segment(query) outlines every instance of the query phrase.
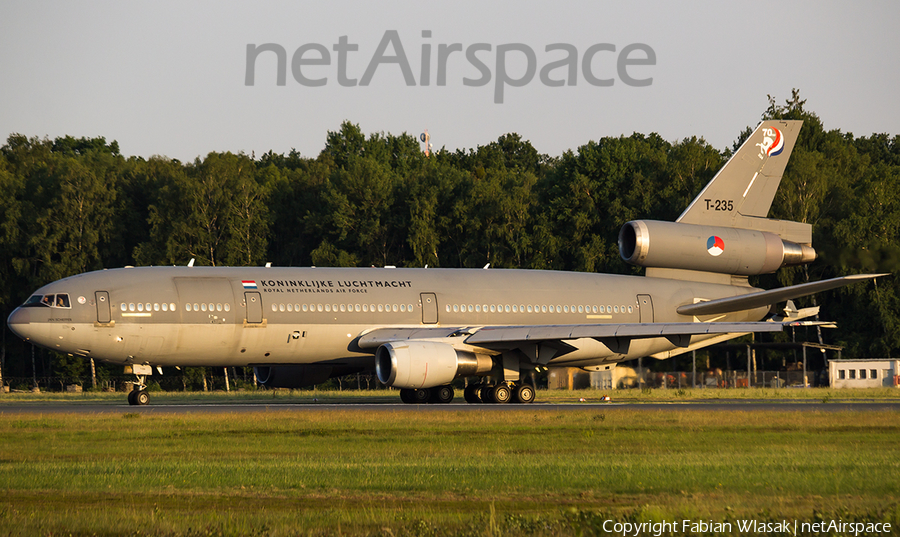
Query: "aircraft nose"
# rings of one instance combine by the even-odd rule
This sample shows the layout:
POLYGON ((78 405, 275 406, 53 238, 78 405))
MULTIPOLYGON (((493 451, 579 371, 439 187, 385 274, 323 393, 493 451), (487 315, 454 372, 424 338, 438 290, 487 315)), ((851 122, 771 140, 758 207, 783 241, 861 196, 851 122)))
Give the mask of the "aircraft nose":
POLYGON ((13 333, 22 339, 29 340, 33 335, 33 326, 31 322, 31 316, 29 311, 20 307, 14 310, 10 315, 7 321, 7 325, 13 333))

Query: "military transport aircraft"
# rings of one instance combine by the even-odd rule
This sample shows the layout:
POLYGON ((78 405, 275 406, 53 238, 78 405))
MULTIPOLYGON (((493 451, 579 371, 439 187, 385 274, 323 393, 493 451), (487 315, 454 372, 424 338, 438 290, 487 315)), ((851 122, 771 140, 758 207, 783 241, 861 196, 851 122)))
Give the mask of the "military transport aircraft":
POLYGON ((783 316, 769 313, 776 303, 878 276, 849 276, 766 291, 750 287, 747 276, 775 272, 779 267, 811 263, 815 258, 810 224, 766 219, 802 122, 770 120, 762 123, 675 222, 641 220, 625 223, 618 236, 622 259, 646 269, 646 277, 554 271, 479 269, 204 267, 130 267, 79 274, 43 286, 9 316, 8 325, 21 339, 51 350, 130 366, 139 381, 128 402, 147 405, 146 376, 167 366, 253 366, 259 383, 275 387, 300 387, 319 383, 331 377, 374 369, 380 382, 399 389, 405 403, 448 403, 454 398, 453 379, 476 376, 465 390, 466 402, 532 403, 536 391, 526 379, 530 372, 553 367, 578 367, 592 372, 609 368, 620 361, 649 356, 663 359, 749 333, 779 331, 817 313, 814 307, 798 311, 789 304, 783 316))

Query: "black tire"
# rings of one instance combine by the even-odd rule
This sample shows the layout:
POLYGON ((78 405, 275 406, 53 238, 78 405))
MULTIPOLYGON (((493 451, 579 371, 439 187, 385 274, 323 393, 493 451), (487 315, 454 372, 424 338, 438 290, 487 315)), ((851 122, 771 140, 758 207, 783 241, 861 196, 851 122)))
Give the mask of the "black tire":
POLYGON ((128 404, 133 406, 138 404, 137 403, 135 399, 135 396, 137 392, 136 390, 133 390, 128 393, 127 400, 128 400, 128 404))
POLYGON ((489 404, 496 403, 496 402, 493 398, 493 390, 494 386, 487 385, 483 385, 479 387, 479 388, 477 393, 481 402, 489 404))
POLYGON ((521 384, 515 387, 513 394, 513 401, 516 403, 520 403, 525 404, 534 402, 535 396, 535 391, 530 385, 526 384, 521 384))
POLYGON ((134 398, 137 405, 143 406, 148 405, 150 400, 149 395, 146 390, 141 390, 136 393, 134 398))
POLYGON ((428 403, 431 396, 431 389, 414 389, 412 395, 412 402, 415 404, 421 404, 428 403))
POLYGON ((499 384, 493 388, 491 392, 493 401, 497 403, 504 404, 509 402, 511 398, 511 391, 509 387, 505 384, 499 384))
POLYGON ((414 390, 410 389, 400 389, 400 398, 403 403, 410 404, 414 404, 415 402, 413 395, 414 390))
POLYGON ((439 404, 448 404, 454 399, 454 388, 450 385, 444 385, 430 389, 431 393, 429 402, 439 404))
POLYGON ((475 404, 482 403, 482 401, 479 394, 481 390, 481 386, 474 385, 466 387, 464 393, 464 397, 467 403, 475 404))

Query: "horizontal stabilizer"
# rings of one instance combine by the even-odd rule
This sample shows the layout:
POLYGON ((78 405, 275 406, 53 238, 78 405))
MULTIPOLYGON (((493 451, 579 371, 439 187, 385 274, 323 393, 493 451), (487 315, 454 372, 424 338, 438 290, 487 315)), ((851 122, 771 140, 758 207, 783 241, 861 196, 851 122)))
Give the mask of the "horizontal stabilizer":
POLYGON ((838 288, 860 281, 870 280, 887 274, 859 274, 825 280, 743 295, 680 306, 676 310, 678 314, 696 316, 721 314, 769 306, 785 300, 797 298, 820 292, 838 288))

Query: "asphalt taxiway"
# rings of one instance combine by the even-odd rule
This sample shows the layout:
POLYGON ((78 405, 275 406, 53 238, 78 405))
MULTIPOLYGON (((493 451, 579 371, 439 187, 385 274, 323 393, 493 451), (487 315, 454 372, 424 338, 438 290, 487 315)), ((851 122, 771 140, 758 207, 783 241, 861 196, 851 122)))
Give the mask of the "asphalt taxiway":
POLYGON ((163 403, 144 406, 131 406, 126 403, 100 402, 0 402, 0 414, 33 413, 64 413, 83 414, 128 413, 136 412, 153 414, 279 412, 309 412, 335 410, 358 412, 455 412, 461 411, 500 412, 525 410, 532 411, 564 411, 595 410, 614 411, 618 409, 649 411, 711 411, 734 412, 779 411, 787 412, 890 411, 900 411, 900 400, 838 401, 823 401, 745 400, 716 400, 715 401, 639 402, 534 403, 526 405, 514 404, 468 404, 464 402, 455 402, 448 404, 363 403, 357 402, 335 403, 331 402, 309 403, 274 402, 220 403, 163 403))

